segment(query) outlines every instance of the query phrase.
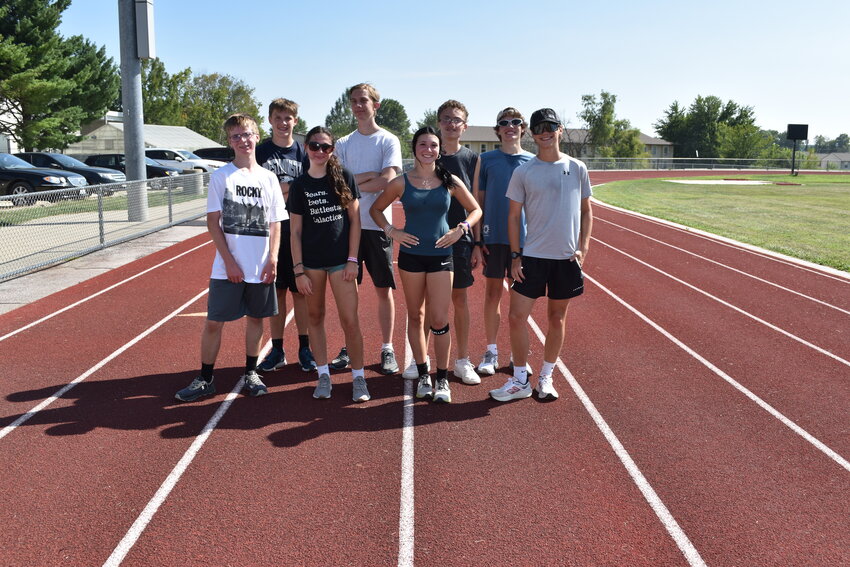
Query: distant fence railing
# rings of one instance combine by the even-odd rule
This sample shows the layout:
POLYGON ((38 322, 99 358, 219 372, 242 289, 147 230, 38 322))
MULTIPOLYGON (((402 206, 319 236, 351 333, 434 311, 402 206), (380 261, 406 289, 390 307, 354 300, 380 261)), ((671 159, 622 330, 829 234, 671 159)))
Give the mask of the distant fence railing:
POLYGON ((122 183, 88 186, 81 189, 35 192, 0 197, 0 282, 5 281, 97 250, 204 216, 206 211, 206 190, 209 178, 208 172, 122 183), (147 202, 146 215, 136 199, 131 199, 133 215, 128 206, 128 195, 137 195, 142 186, 146 190, 147 202), (128 220, 133 216, 145 220, 128 220))

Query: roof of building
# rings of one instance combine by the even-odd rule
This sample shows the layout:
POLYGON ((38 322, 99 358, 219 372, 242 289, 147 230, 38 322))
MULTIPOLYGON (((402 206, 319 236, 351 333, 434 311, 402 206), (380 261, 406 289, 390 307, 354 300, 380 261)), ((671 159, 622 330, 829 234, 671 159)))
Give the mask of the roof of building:
POLYGON ((832 153, 820 154, 816 154, 819 159, 822 160, 826 159, 844 161, 850 161, 850 152, 830 152, 832 153))

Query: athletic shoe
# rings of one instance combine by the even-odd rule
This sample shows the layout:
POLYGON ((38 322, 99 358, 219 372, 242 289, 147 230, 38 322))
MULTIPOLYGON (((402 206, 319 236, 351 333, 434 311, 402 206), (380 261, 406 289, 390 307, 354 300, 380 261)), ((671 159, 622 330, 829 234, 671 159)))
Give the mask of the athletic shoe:
POLYGON ((317 369, 317 364, 309 347, 302 347, 299 351, 298 355, 300 367, 305 372, 309 372, 317 369))
POLYGON ((393 351, 384 349, 381 353, 381 370, 382 374, 389 375, 398 372, 399 368, 395 358, 395 355, 393 351))
POLYGON ((340 370, 346 368, 350 363, 350 358, 347 352, 347 348, 343 346, 337 357, 332 360, 329 366, 332 368, 340 370))
POLYGON ((454 367, 454 375, 462 380, 463 383, 471 385, 480 384, 481 380, 475 371, 476 370, 467 357, 466 359, 457 360, 454 367))
POLYGON ((535 388, 539 400, 556 400, 559 396, 553 385, 552 376, 540 376, 538 379, 538 384, 535 388))
POLYGON ((522 384, 515 381, 512 376, 501 388, 489 391, 490 396, 497 401, 504 402, 517 399, 528 398, 532 393, 532 389, 530 383, 522 384))
POLYGON ((318 379, 318 383, 314 391, 313 396, 316 399, 329 399, 331 396, 331 392, 332 386, 329 374, 321 374, 318 379))
MULTIPOLYGON (((404 379, 414 380, 419 378, 419 374, 415 359, 412 359, 410 364, 404 371, 402 375, 404 379)), ((430 371, 430 357, 426 357, 426 361, 427 371, 430 371)))
POLYGON ((264 359, 258 366, 258 370, 265 372, 276 370, 286 365, 286 360, 284 350, 273 347, 266 357, 264 359))
POLYGON ((425 374, 425 375, 420 376, 416 394, 416 397, 420 399, 433 399, 433 394, 432 383, 429 375, 425 374))
POLYGON ((189 386, 179 391, 175 394, 175 399, 185 402, 192 402, 202 397, 214 395, 216 391, 213 381, 211 379, 208 383, 200 377, 194 379, 189 386))
POLYGON ((436 403, 451 403, 451 393, 447 377, 436 381, 436 387, 433 394, 433 401, 436 403))
POLYGON ((498 366, 498 355, 488 350, 484 354, 481 362, 478 367, 478 372, 484 375, 494 375, 498 366))
POLYGON ((268 393, 267 388, 261 379, 261 376, 254 371, 252 371, 242 376, 244 381, 243 388, 249 396, 256 397, 264 395, 268 393))
POLYGON ((357 376, 353 380, 353 401, 358 402, 362 402, 369 401, 371 398, 367 388, 365 378, 357 376))

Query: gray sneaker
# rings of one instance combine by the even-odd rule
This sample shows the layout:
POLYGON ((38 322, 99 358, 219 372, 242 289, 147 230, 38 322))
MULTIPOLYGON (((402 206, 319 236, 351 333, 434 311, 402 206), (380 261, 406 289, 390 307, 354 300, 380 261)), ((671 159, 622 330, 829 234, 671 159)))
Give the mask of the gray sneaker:
POLYGON ((480 374, 487 375, 494 375, 498 366, 498 355, 488 350, 483 354, 482 360, 477 369, 480 374))
POLYGON ((447 377, 436 381, 436 385, 433 396, 433 401, 436 403, 451 403, 451 393, 447 377))
POLYGON ((422 375, 419 379, 416 395, 417 399, 427 399, 429 400, 433 398, 433 394, 432 383, 429 375, 422 375))
POLYGON ((358 402, 362 402, 369 401, 371 397, 368 391, 365 379, 364 377, 358 376, 353 379, 353 401, 358 402))
POLYGON ((398 372, 399 368, 395 356, 394 351, 388 350, 382 350, 381 355, 381 373, 387 375, 393 374, 398 372))
POLYGON ((252 371, 242 376, 244 381, 243 388, 248 395, 252 397, 256 397, 264 395, 268 393, 267 387, 265 385, 262 381, 260 376, 254 371, 252 371))
POLYGON ((329 375, 325 373, 320 375, 318 379, 318 383, 313 393, 313 397, 317 399, 329 399, 331 395, 332 384, 329 375))

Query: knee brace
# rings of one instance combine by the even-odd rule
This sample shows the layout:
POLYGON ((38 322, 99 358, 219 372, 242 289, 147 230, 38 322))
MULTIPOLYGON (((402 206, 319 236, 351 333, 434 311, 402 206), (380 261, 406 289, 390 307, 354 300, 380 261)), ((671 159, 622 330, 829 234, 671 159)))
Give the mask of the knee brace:
POLYGON ((442 335, 448 333, 449 329, 449 325, 447 323, 446 326, 441 329, 434 329, 432 326, 430 329, 431 333, 436 336, 442 335))

